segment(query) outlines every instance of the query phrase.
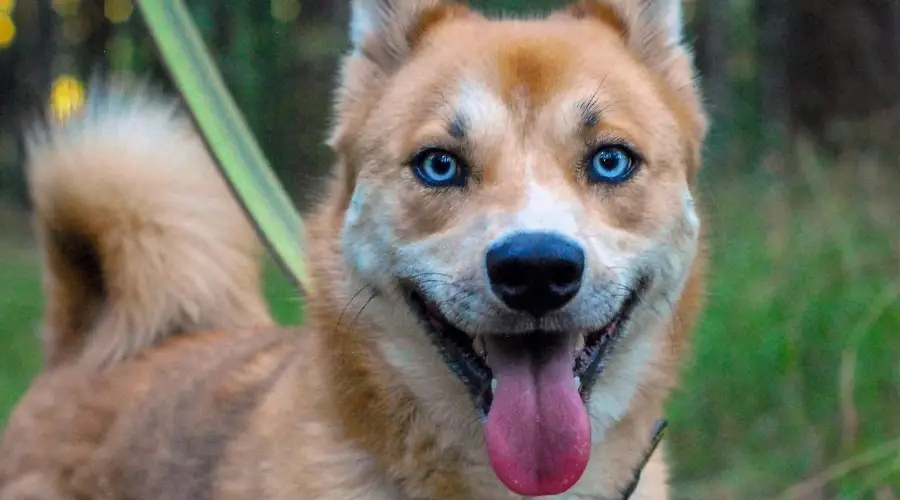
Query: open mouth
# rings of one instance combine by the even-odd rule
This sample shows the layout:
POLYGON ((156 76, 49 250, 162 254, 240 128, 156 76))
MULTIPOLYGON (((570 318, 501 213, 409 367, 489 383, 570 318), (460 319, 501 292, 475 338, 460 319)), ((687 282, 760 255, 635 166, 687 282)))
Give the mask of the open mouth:
MULTIPOLYGON (((469 334, 456 327, 441 313, 436 305, 427 301, 414 285, 405 282, 403 288, 410 306, 425 326, 448 366, 464 383, 471 393, 477 409, 483 419, 488 413, 492 402, 493 388, 497 384, 488 362, 488 354, 483 338, 469 334)), ((593 384, 602 373, 605 360, 623 334, 625 326, 644 291, 648 288, 649 280, 642 277, 631 290, 615 315, 600 328, 580 336, 576 341, 576 346, 580 346, 575 354, 572 369, 573 383, 577 388, 582 399, 586 402, 593 384)), ((565 333, 536 331, 530 333, 507 335, 500 341, 507 348, 538 354, 556 344, 564 343, 565 333)))
POLYGON ((640 279, 613 317, 599 328, 586 334, 537 331, 527 333, 474 336, 456 327, 416 288, 409 283, 404 287, 409 303, 424 325, 448 366, 459 377, 470 392, 483 425, 485 442, 492 467, 500 480, 513 492, 527 496, 543 496, 564 493, 576 483, 586 469, 591 447, 591 427, 585 404, 592 386, 604 370, 605 361, 625 332, 627 323, 649 284, 648 279, 640 279))

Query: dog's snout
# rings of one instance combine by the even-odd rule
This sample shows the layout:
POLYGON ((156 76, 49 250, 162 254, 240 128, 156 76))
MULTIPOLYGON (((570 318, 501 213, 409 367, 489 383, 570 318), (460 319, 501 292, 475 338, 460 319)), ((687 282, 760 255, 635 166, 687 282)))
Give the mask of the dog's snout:
POLYGON ((584 251, 578 244, 556 234, 544 232, 518 233, 506 238, 489 249, 486 255, 486 268, 492 290, 509 308, 536 316, 540 316, 563 307, 576 295, 581 286, 585 265, 584 251))

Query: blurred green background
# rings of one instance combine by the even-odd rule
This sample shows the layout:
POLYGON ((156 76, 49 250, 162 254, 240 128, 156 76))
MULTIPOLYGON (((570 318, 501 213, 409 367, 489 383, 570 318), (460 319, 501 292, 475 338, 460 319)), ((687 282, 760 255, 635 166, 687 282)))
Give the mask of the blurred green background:
MULTIPOLYGON (((900 494, 900 141, 900 4, 894 0, 687 0, 688 32, 713 121, 700 190, 712 257, 707 308, 679 389, 667 409, 671 424, 668 440, 677 499, 896 499, 900 494)), ((28 222, 29 206, 23 183, 20 127, 52 102, 62 107, 88 76, 113 70, 151 76, 157 83, 168 85, 140 19, 129 0, 0 0, 0 403, 0 426, 40 365, 36 332, 41 309, 38 260, 28 222)), ((346 49, 347 2, 327 0, 188 0, 192 13, 213 50, 227 82, 284 184, 302 208, 331 161, 325 141, 331 90, 336 80, 337 59, 346 49)), ((267 289, 278 317, 285 323, 299 322, 301 303, 273 268, 267 289)), ((486 0, 472 3, 496 12, 559 8, 562 0, 486 0)))

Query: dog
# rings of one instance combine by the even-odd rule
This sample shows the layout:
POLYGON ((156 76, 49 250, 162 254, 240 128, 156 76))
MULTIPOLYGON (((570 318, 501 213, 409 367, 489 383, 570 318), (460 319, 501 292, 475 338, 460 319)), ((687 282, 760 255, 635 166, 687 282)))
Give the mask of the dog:
POLYGON ((667 396, 675 387, 692 328, 702 307, 704 272, 703 232, 695 195, 707 120, 689 49, 683 44, 681 4, 674 0, 584 0, 532 18, 490 17, 463 4, 444 0, 353 0, 349 30, 352 47, 343 59, 330 138, 337 159, 325 193, 306 217, 305 235, 312 278, 304 327, 280 328, 271 317, 261 289, 261 245, 178 101, 145 88, 105 84, 91 90, 85 107, 68 121, 47 123, 28 136, 27 170, 45 275, 44 367, 14 410, 0 444, 0 499, 265 499, 404 500, 619 499, 641 471, 632 499, 668 499, 668 474, 661 446, 641 468, 667 396))

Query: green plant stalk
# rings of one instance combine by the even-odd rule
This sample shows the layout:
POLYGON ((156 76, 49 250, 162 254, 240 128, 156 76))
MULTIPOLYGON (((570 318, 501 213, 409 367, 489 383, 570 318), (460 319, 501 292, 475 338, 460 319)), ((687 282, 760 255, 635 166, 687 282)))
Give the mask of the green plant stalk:
POLYGON ((137 4, 154 40, 164 64, 183 98, 208 147, 227 182, 279 265, 296 287, 308 290, 310 285, 302 239, 303 229, 302 219, 275 175, 223 81, 189 13, 181 0, 138 0, 137 4))

